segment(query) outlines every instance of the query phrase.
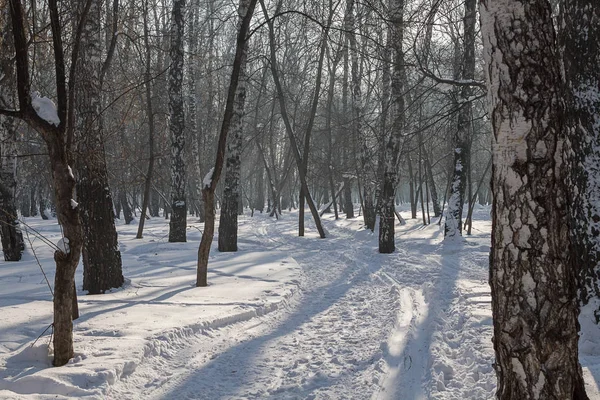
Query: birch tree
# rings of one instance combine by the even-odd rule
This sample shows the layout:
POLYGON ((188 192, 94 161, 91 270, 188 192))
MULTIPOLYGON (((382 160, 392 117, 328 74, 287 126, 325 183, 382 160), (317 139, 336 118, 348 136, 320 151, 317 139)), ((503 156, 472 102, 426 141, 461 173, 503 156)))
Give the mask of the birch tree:
MULTIPOLYGON (((218 242, 218 248, 220 252, 237 251, 238 211, 238 205, 240 201, 240 180, 241 158, 243 139, 243 122, 246 93, 246 81, 248 78, 246 73, 247 63, 248 41, 245 41, 240 62, 240 74, 235 96, 235 102, 231 125, 231 134, 227 141, 227 151, 225 184, 221 209, 218 242)), ((245 14, 247 6, 238 8, 240 22, 245 14)))
MULTIPOLYGON (((471 102, 472 88, 469 84, 464 84, 460 90, 459 105, 457 120, 456 132, 453 143, 454 149, 454 156, 453 175, 450 188, 451 192, 446 215, 445 230, 445 237, 453 237, 462 235, 462 214, 464 202, 465 190, 467 186, 467 177, 470 161, 470 145, 472 133, 472 106, 471 102)), ((462 54, 462 82, 473 81, 475 68, 475 33, 476 11, 476 0, 465 0, 464 17, 463 21, 464 31, 464 42, 462 54)))
POLYGON ((394 232, 395 214, 395 206, 394 202, 398 177, 398 165, 405 122, 404 97, 405 64, 403 47, 404 25, 403 17, 404 9, 404 0, 394 0, 390 6, 391 37, 393 56, 393 69, 391 79, 391 105, 392 131, 385 148, 384 172, 380 218, 379 237, 379 253, 392 253, 395 249, 395 236, 394 232))
POLYGON ((525 3, 515 0, 482 0, 480 8, 490 107, 493 124, 493 170, 492 185, 494 192, 492 219, 492 246, 490 260, 490 278, 494 332, 495 366, 498 378, 497 395, 498 399, 587 399, 578 358, 578 303, 576 297, 576 277, 575 260, 570 251, 566 186, 563 182, 565 177, 563 117, 564 111, 560 86, 561 75, 550 6, 547 0, 533 0, 525 3))
POLYGON ((185 0, 174 0, 172 7, 170 41, 170 55, 171 63, 169 69, 169 126, 171 145, 171 214, 169 236, 169 242, 186 242, 187 208, 185 189, 186 179, 184 159, 185 139, 185 120, 183 104, 183 92, 182 88, 184 69, 184 16, 185 0))

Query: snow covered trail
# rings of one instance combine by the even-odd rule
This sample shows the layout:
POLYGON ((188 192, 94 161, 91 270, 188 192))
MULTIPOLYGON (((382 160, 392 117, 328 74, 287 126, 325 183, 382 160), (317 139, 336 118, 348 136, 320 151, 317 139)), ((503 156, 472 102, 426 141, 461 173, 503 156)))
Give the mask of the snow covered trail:
POLYGON ((284 309, 244 322, 194 336, 169 355, 150 358, 130 376, 110 387, 106 398, 195 399, 459 399, 492 399, 495 381, 492 370, 491 323, 489 316, 489 290, 486 283, 489 234, 476 235, 469 243, 442 244, 439 229, 436 225, 423 228, 413 221, 400 229, 397 252, 390 255, 377 254, 377 235, 358 229, 359 221, 329 221, 330 235, 325 241, 312 237, 298 238, 293 221, 283 220, 258 224, 256 228, 269 251, 283 251, 303 269, 300 294, 284 309), (480 306, 482 313, 471 310, 480 306))
MULTIPOLYGON (((245 398, 355 398, 374 391, 378 386, 381 368, 377 361, 382 358, 381 345, 394 322, 395 290, 377 276, 380 264, 369 262, 375 249, 353 248, 337 248, 342 240, 353 242, 353 233, 346 232, 335 240, 321 240, 313 237, 297 238, 290 223, 266 225, 265 244, 287 253, 304 269, 301 297, 287 310, 270 314, 253 321, 233 325, 215 332, 215 338, 204 337, 182 349, 169 362, 179 370, 177 376, 164 383, 158 388, 150 386, 148 390, 142 389, 149 384, 142 380, 129 384, 134 377, 115 385, 109 392, 109 398, 121 398, 141 393, 139 398, 245 398)), ((145 365, 144 370, 169 370, 163 365, 145 365)), ((157 363, 163 363, 164 359, 156 358, 157 363)))

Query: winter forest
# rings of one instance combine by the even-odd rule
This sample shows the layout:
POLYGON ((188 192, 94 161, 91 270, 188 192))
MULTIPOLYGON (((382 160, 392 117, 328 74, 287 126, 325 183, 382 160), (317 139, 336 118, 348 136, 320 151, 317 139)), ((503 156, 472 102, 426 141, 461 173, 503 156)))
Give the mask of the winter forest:
POLYGON ((567 400, 600 399, 600 4, 591 0, 0 0, 0 231, 4 261, 0 261, 0 399, 438 399, 567 400))

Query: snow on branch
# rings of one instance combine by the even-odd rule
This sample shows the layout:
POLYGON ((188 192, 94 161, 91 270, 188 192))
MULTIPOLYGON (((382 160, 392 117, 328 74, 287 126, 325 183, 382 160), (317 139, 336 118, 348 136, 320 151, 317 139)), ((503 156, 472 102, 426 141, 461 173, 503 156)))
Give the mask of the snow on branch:
POLYGON ((59 119, 56 107, 53 101, 47 97, 41 96, 39 92, 33 91, 31 94, 31 104, 38 116, 49 123, 58 127, 60 124, 60 119, 59 119))

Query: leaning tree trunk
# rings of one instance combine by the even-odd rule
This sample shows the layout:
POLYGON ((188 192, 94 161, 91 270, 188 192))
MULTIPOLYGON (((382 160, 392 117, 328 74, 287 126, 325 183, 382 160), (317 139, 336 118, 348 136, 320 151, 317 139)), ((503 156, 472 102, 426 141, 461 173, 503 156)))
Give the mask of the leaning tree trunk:
POLYGON ((240 0, 238 8, 239 20, 235 55, 223 120, 218 142, 215 164, 203 181, 203 197, 205 204, 205 228, 203 232, 198 252, 197 277, 196 286, 201 287, 207 286, 208 259, 212 242, 214 236, 215 214, 214 202, 215 192, 223 168, 226 146, 226 141, 234 113, 235 99, 241 71, 242 61, 246 56, 248 33, 251 20, 257 0, 240 0))
POLYGON ((571 183, 579 189, 570 191, 574 197, 571 202, 573 206, 572 217, 575 222, 572 226, 572 237, 580 273, 580 297, 585 304, 591 296, 600 296, 598 281, 600 277, 600 187, 597 183, 597 177, 600 172, 600 76, 597 69, 600 64, 600 8, 594 0, 564 0, 561 10, 562 18, 561 44, 567 88, 567 101, 570 116, 568 137, 573 149, 570 159, 571 183))
MULTIPOLYGON (((231 124, 231 135, 227 143, 227 153, 225 182, 221 207, 220 222, 218 234, 218 250, 222 252, 230 252, 237 251, 238 221, 238 204, 240 200, 240 181, 241 159, 243 131, 243 122, 246 93, 246 66, 248 46, 248 42, 245 41, 240 64, 240 75, 235 96, 235 104, 231 124)), ((244 16, 240 14, 240 19, 244 16)))
MULTIPOLYGON (((102 48, 103 38, 100 24, 102 8, 100 1, 92 1, 89 6, 88 15, 83 26, 77 66, 78 79, 75 84, 77 98, 76 105, 76 119, 78 156, 76 162, 78 179, 77 184, 77 196, 83 232, 83 288, 90 294, 100 294, 112 288, 121 287, 124 282, 121 255, 118 245, 117 234, 115 226, 112 197, 109 189, 105 155, 101 109, 102 83, 101 75, 102 65, 102 48)), ((80 15, 85 7, 85 0, 78 3, 80 15)))
POLYGON ((490 103, 494 134, 492 184, 494 195, 492 218, 492 246, 490 260, 490 278, 494 332, 495 366, 498 378, 497 399, 587 399, 578 358, 578 312, 575 259, 570 250, 564 155, 564 112, 560 90, 561 75, 550 6, 546 0, 532 0, 526 3, 515 0, 483 0, 480 8, 490 103))
POLYGON ((294 133, 286 107, 283 89, 277 67, 275 33, 273 20, 268 18, 268 13, 263 0, 260 0, 263 13, 267 21, 269 32, 270 66, 271 72, 277 92, 281 115, 294 157, 303 193, 312 215, 317 229, 319 233, 320 238, 325 238, 325 232, 323 228, 319 214, 311 195, 309 189, 306 176, 303 172, 303 161, 298 146, 295 133, 294 133))
MULTIPOLYGON (((465 192, 470 161, 470 147, 472 132, 472 106, 471 102, 472 88, 466 85, 461 89, 456 133, 454 139, 454 153, 453 176, 450 188, 451 192, 448 203, 445 226, 445 237, 454 237, 462 235, 462 216, 465 192)), ((464 45, 462 57, 462 79, 466 81, 473 80, 475 68, 475 31, 476 9, 476 0, 465 0, 464 27, 464 45)))
POLYGON ((174 0, 172 9, 170 58, 171 62, 169 69, 169 111, 170 115, 169 124, 171 143, 171 214, 169 236, 169 242, 186 242, 187 208, 185 190, 186 178, 184 158, 185 142, 185 120, 183 102, 182 86, 184 70, 184 16, 185 0, 174 0))
MULTIPOLYGON (((0 115, 0 233, 2 244, 2 249, 5 261, 20 261, 24 247, 23 235, 19 227, 15 198, 17 182, 16 177, 17 166, 16 135, 17 121, 10 117, 0 115)), ((0 108, 12 108, 14 95, 8 90, 10 82, 14 81, 15 75, 12 57, 13 51, 13 39, 11 33, 11 24, 8 5, 3 7, 0 2, 0 26, 2 34, 0 36, 0 70, 4 75, 0 80, 0 108)))
MULTIPOLYGON (((143 238, 143 231, 146 217, 154 167, 154 139, 155 133, 154 116, 154 112, 152 104, 152 85, 151 62, 151 49, 149 40, 148 7, 148 0, 144 0, 143 3, 144 10, 143 14, 144 28, 145 65, 145 90, 146 112, 148 123, 148 142, 149 154, 147 172, 145 178, 142 205, 136 238, 139 239, 143 238)), ((125 201, 124 208, 126 203, 125 201)))

